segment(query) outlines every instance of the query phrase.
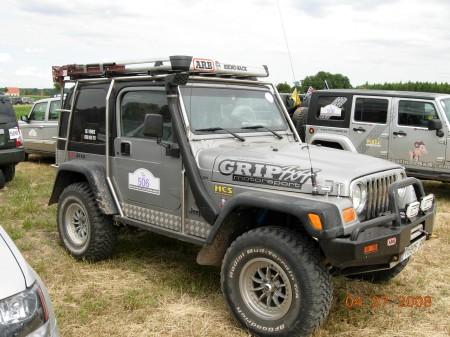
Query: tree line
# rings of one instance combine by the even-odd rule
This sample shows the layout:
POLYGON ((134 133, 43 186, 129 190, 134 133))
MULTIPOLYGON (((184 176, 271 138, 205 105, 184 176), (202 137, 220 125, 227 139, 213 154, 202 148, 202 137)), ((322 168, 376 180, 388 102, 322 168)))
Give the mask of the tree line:
MULTIPOLYGON (((353 88, 348 77, 338 73, 335 74, 327 72, 321 71, 314 75, 305 77, 304 79, 291 85, 286 82, 277 84, 278 91, 284 93, 292 93, 296 87, 297 91, 305 94, 310 86, 316 90, 327 89, 348 89, 353 88)), ((430 92, 450 94, 450 83, 444 82, 440 83, 436 82, 417 82, 408 81, 408 82, 377 83, 369 84, 368 82, 355 88, 362 89, 386 90, 409 91, 413 91, 430 92)))
MULTIPOLYGON (((348 77, 338 73, 335 74, 323 71, 317 72, 317 74, 305 77, 304 79, 291 85, 286 82, 276 84, 278 91, 282 93, 292 93, 296 87, 299 93, 306 93, 309 87, 319 90, 328 88, 333 89, 348 89, 353 88, 348 77)), ((375 83, 371 84, 367 82, 355 88, 362 89, 387 90, 410 91, 432 92, 450 94, 450 83, 446 82, 417 82, 407 81, 409 82, 375 83)), ((60 93, 60 88, 56 86, 53 88, 46 88, 42 89, 36 88, 20 88, 21 96, 52 96, 60 93)), ((4 88, 4 92, 7 92, 6 88, 4 88)))

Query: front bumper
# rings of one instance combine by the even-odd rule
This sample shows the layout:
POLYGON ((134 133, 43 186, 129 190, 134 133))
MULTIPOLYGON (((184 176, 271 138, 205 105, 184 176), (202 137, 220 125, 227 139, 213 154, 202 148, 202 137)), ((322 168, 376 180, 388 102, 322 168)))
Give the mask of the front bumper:
POLYGON ((24 160, 25 156, 25 153, 23 148, 14 148, 10 149, 0 149, 0 166, 4 165, 15 164, 16 164, 24 160))
POLYGON ((400 215, 402 211, 399 207, 397 190, 413 184, 418 200, 425 196, 421 182, 414 178, 408 178, 392 184, 389 189, 390 207, 390 213, 378 218, 361 223, 349 236, 318 241, 329 263, 343 274, 351 274, 391 268, 401 262, 408 247, 414 246, 419 241, 430 238, 433 230, 436 206, 434 201, 432 208, 420 214, 411 221, 400 215), (369 245, 372 249, 367 250, 369 245))

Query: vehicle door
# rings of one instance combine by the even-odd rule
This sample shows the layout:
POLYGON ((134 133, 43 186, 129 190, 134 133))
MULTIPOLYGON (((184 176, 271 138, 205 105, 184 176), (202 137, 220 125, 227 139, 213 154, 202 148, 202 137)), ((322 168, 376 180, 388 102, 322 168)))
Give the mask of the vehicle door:
POLYGON ((394 161, 404 166, 410 174, 414 173, 432 175, 438 165, 444 164, 445 160, 446 142, 445 137, 438 135, 437 130, 428 130, 428 121, 431 119, 440 119, 434 101, 418 99, 395 98, 393 101, 394 107, 394 116, 391 127, 389 158, 394 161))
POLYGON ((59 115, 59 111, 56 110, 60 108, 61 102, 58 98, 58 100, 54 100, 50 101, 47 115, 45 124, 42 130, 43 144, 44 151, 51 153, 55 153, 56 149, 56 141, 55 137, 57 137, 57 131, 59 115))
POLYGON ((443 126, 445 130, 447 139, 446 152, 446 162, 443 168, 447 172, 449 172, 450 168, 450 96, 448 96, 438 99, 438 101, 443 112, 442 117, 443 115, 443 126))
POLYGON ((37 151, 45 151, 44 138, 44 131, 46 120, 45 121, 48 108, 48 101, 44 102, 39 102, 34 105, 28 117, 28 123, 22 127, 22 131, 26 150, 37 151))
POLYGON ((376 157, 387 159, 389 147, 389 124, 391 113, 392 98, 388 97, 381 97, 356 95, 353 97, 352 112, 352 116, 349 130, 350 138, 355 146, 357 152, 362 153, 376 157))
POLYGON ((166 97, 166 92, 161 88, 145 88, 127 88, 122 90, 118 97, 116 109, 116 118, 118 122, 117 137, 114 142, 115 155, 112 163, 113 181, 114 185, 118 192, 120 201, 126 216, 148 223, 177 231, 181 231, 181 200, 182 162, 180 157, 173 156, 166 154, 166 147, 173 142, 171 119, 166 97), (159 114, 163 115, 164 130, 162 140, 143 136, 143 127, 146 114, 159 114))

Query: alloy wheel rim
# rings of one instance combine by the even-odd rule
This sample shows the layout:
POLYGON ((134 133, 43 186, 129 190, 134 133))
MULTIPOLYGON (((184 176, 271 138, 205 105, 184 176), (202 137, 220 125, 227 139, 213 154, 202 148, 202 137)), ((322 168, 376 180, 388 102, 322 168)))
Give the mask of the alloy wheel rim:
POLYGON ((76 245, 80 246, 84 244, 87 240, 89 231, 89 220, 85 208, 77 202, 73 202, 67 207, 65 217, 65 226, 69 237, 72 242, 76 245))
POLYGON ((247 306, 254 314, 260 318, 268 320, 275 320, 280 319, 287 314, 292 304, 293 296, 291 283, 286 273, 280 265, 272 260, 265 258, 254 258, 245 264, 240 275, 239 281, 239 285, 241 296, 247 306))

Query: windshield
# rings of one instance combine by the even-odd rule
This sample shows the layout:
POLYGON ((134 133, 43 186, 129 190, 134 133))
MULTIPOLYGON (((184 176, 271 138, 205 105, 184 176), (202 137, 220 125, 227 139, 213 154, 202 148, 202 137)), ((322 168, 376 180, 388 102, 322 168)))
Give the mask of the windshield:
MULTIPOLYGON (((223 88, 187 87, 180 88, 182 94, 186 112, 193 132, 196 133, 195 130, 213 128, 224 128, 238 132, 256 132, 267 131, 263 129, 245 129, 245 127, 258 126, 262 126, 269 129, 278 131, 287 129, 287 123, 275 101, 274 95, 266 90, 239 89, 223 88)), ((215 130, 224 134, 227 131, 221 130, 215 130)))
POLYGON ((443 99, 440 101, 442 106, 444 110, 448 121, 450 121, 450 98, 445 98, 447 99, 443 99))
POLYGON ((8 123, 16 121, 16 117, 13 109, 10 102, 9 98, 5 97, 0 97, 0 122, 1 124, 6 123, 8 123))

